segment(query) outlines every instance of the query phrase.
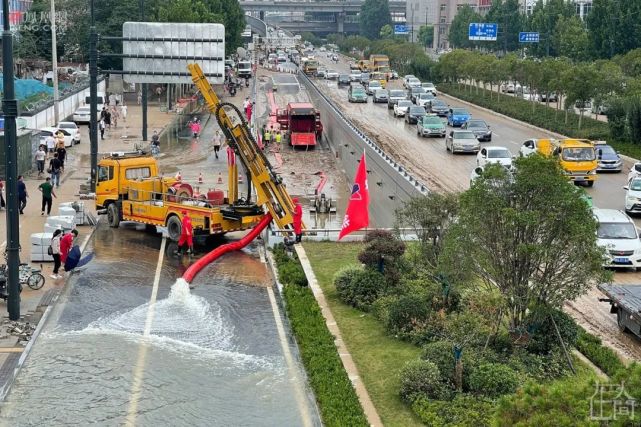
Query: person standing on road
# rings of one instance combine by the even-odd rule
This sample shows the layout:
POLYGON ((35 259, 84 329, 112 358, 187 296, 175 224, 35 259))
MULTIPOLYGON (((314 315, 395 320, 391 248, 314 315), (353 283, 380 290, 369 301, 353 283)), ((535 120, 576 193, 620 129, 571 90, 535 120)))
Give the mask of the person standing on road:
POLYGON ((151 151, 153 156, 158 156, 160 153, 160 143, 159 136, 157 131, 154 131, 154 132, 151 139, 151 151))
POLYGON ((28 193, 22 175, 18 175, 17 192, 19 204, 19 213, 24 215, 24 210, 27 204, 28 193))
POLYGON ((58 159, 60 162, 60 171, 64 173, 64 164, 66 157, 66 149, 64 143, 63 144, 59 144, 56 150, 56 152, 58 155, 58 159))
POLYGON ((45 140, 46 146, 49 153, 53 153, 55 149, 56 143, 56 142, 53 135, 48 135, 45 140))
POLYGON ((295 240, 296 243, 300 243, 302 238, 302 207, 300 203, 298 198, 293 198, 292 201, 294 203, 293 222, 294 233, 296 237, 295 240))
POLYGON ((248 105, 250 104, 249 97, 247 97, 243 102, 243 109, 246 113, 248 105))
POLYGON ((112 116, 112 120, 114 128, 117 128, 117 124, 119 116, 118 109, 115 105, 114 107, 113 105, 111 114, 112 116))
POLYGON ((276 133, 275 138, 275 148, 279 153, 281 148, 282 134, 280 130, 276 133))
POLYGON ((216 159, 219 159, 219 153, 222 143, 222 135, 221 135, 219 130, 216 130, 216 132, 213 138, 213 144, 215 156, 216 159))
POLYGON ((178 242, 178 249, 175 254, 183 253, 182 248, 185 245, 187 245, 187 253, 192 255, 193 251, 193 230, 191 220, 186 210, 183 210, 182 213, 183 217, 181 223, 182 223, 181 230, 181 234, 180 238, 178 242))
POLYGON ((38 189, 42 194, 42 202, 41 215, 45 215, 45 206, 47 215, 50 215, 52 204, 52 196, 57 197, 53 189, 53 186, 50 181, 52 180, 48 176, 43 184, 42 182, 38 188, 38 189))
POLYGON ((272 130, 270 129, 266 129, 264 135, 263 140, 263 144, 266 149, 267 146, 271 141, 272 130))
POLYGON ((250 123, 251 123, 251 118, 253 110, 253 103, 249 103, 246 110, 247 122, 250 123))
POLYGON ((51 181, 52 185, 54 185, 58 188, 60 184, 60 174, 61 164, 58 158, 58 153, 54 153, 54 157, 50 160, 49 164, 48 171, 51 175, 51 181))
POLYGON ((121 115, 124 123, 125 121, 126 123, 127 111, 127 107, 124 103, 121 107, 121 115))
POLYGON ((111 130, 111 118, 112 118, 111 114, 109 110, 105 110, 105 115, 104 119, 106 128, 109 130, 111 130))
POLYGON ((139 91, 137 97, 137 104, 140 105, 141 105, 142 101, 142 91, 139 91))
POLYGON ((43 173, 44 173, 44 165, 46 157, 46 153, 43 147, 44 146, 40 146, 34 157, 37 165, 38 174, 38 178, 41 178, 43 173))
POLYGON ((65 263, 70 250, 73 246, 74 239, 78 236, 78 232, 75 228, 69 233, 65 234, 61 239, 60 249, 60 253, 61 263, 65 263))
POLYGON ((100 131, 101 139, 104 140, 104 134, 106 126, 104 118, 102 119, 101 119, 99 123, 99 127, 100 131))
POLYGON ((61 264, 61 246, 62 230, 58 229, 54 231, 51 241, 52 256, 54 260, 54 266, 53 273, 50 277, 55 280, 63 277, 58 274, 61 264))

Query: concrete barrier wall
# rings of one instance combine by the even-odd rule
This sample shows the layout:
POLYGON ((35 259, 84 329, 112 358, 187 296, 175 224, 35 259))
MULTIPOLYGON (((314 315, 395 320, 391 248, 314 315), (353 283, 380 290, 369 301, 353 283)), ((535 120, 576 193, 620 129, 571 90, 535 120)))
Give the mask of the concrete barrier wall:
MULTIPOLYGON (((89 87, 88 87, 60 100, 59 101, 59 118, 61 121, 72 115, 77 108, 85 104, 85 100, 89 95, 89 87)), ((22 115, 20 118, 26 121, 26 128, 31 129, 40 129, 46 127, 51 127, 56 125, 55 120, 53 103, 52 105, 41 111, 31 116, 22 115)), ((106 84, 104 79, 98 82, 98 92, 102 92, 105 93, 106 84)))
POLYGON ((394 226, 395 218, 395 210, 400 207, 411 198, 426 194, 429 190, 399 164, 397 163, 347 119, 316 87, 312 81, 302 73, 299 73, 299 79, 302 85, 307 91, 315 107, 320 110, 325 134, 330 144, 344 170, 349 183, 353 182, 354 176, 363 151, 366 155, 368 174, 368 183, 371 203, 370 208, 370 219, 372 227, 388 228, 394 226))

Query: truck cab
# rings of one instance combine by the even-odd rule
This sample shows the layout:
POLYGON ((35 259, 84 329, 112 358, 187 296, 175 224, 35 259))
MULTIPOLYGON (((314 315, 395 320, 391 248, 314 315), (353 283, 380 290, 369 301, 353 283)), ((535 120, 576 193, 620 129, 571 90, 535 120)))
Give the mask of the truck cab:
POLYGON ((106 209, 110 203, 118 202, 127 196, 130 184, 136 180, 143 179, 158 175, 158 168, 156 160, 150 156, 142 156, 137 153, 129 153, 117 152, 110 155, 100 160, 98 166, 96 188, 96 209, 106 209))

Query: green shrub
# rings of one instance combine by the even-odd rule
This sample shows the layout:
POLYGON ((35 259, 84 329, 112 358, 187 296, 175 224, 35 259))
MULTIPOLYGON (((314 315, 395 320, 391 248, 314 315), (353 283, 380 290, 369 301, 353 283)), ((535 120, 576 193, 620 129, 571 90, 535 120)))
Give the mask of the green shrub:
POLYGON ((385 324, 389 316, 389 309, 392 304, 398 299, 398 296, 392 295, 387 295, 379 298, 372 304, 371 308, 371 312, 375 318, 385 324))
POLYGON ((572 346, 576 341, 578 333, 578 327, 575 321, 567 314, 560 310, 541 306, 536 306, 530 313, 525 321, 528 326, 530 337, 527 347, 528 351, 539 354, 546 354, 561 346, 556 333, 554 325, 551 318, 555 321, 561 336, 564 341, 566 346, 572 346))
POLYGON ((412 409, 426 426, 460 427, 466 427, 470 426, 479 427, 489 426, 490 424, 495 405, 491 400, 483 399, 476 396, 471 396, 464 394, 457 394, 452 401, 437 401, 428 399, 423 397, 415 400, 412 404, 412 409))
POLYGON ((405 250, 405 243, 392 233, 385 230, 373 230, 367 234, 364 240, 365 246, 363 250, 358 256, 359 261, 369 268, 383 273, 387 281, 390 285, 398 283, 402 266, 402 257, 405 250))
POLYGON ((307 279, 303 269, 295 254, 292 258, 287 254, 282 244, 274 246, 273 251, 274 257, 277 266, 279 281, 284 284, 292 284, 300 286, 307 286, 307 279))
POLYGON ((337 272, 334 279, 334 283, 339 297, 342 301, 349 305, 362 310, 368 311, 375 300, 384 293, 385 288, 384 279, 382 275, 376 271, 368 269, 355 268, 352 266, 337 272))
POLYGON ((578 338, 575 344, 576 348, 608 376, 613 376, 619 371, 625 367, 616 353, 611 349, 603 345, 600 338, 589 333, 582 329, 579 333, 578 338))
POLYGON ((319 407, 323 423, 327 426, 369 426, 353 387, 344 369, 336 348, 334 344, 334 338, 327 328, 319 307, 310 289, 294 285, 286 284, 283 292, 288 317, 299 347, 301 356, 319 407))
POLYGON ((424 296, 420 295, 403 295, 389 305, 386 327, 387 331, 392 334, 404 339, 408 339, 413 331, 423 329, 431 317, 432 311, 426 301, 424 296))
POLYGON ((422 360, 415 360, 407 363, 403 368, 400 375, 401 386, 399 392, 402 399, 407 402, 411 402, 420 397, 426 397, 436 399, 447 397, 447 390, 442 381, 442 378, 438 368, 434 363, 422 360))
POLYGON ((516 390, 519 384, 519 378, 517 372, 505 364, 493 363, 488 363, 480 366, 472 371, 469 377, 469 382, 470 390, 475 393, 485 395, 489 397, 495 397, 512 393, 516 390))
POLYGON ((506 362, 509 366, 533 379, 540 381, 546 381, 560 378, 569 375, 571 372, 564 355, 560 349, 544 355, 531 353, 522 348, 515 348, 512 354, 506 362))
POLYGON ((444 381, 453 384, 456 360, 455 359, 453 347, 453 343, 443 340, 428 343, 423 346, 423 352, 421 358, 426 361, 432 362, 438 367, 444 381))

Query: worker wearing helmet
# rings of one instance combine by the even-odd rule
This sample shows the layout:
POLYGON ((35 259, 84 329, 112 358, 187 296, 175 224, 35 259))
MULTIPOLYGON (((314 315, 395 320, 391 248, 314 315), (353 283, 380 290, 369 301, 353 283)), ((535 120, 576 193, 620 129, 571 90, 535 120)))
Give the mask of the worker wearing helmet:
POLYGON ((293 223, 294 233, 296 237, 296 243, 300 243, 302 236, 302 207, 300 203, 298 198, 293 198, 292 201, 294 204, 293 219, 293 223))
POLYGON ((180 238, 178 242, 178 249, 176 250, 176 254, 181 253, 182 255, 182 247, 187 244, 187 253, 192 255, 193 251, 193 230, 191 220, 186 210, 182 210, 182 219, 181 234, 180 238))

